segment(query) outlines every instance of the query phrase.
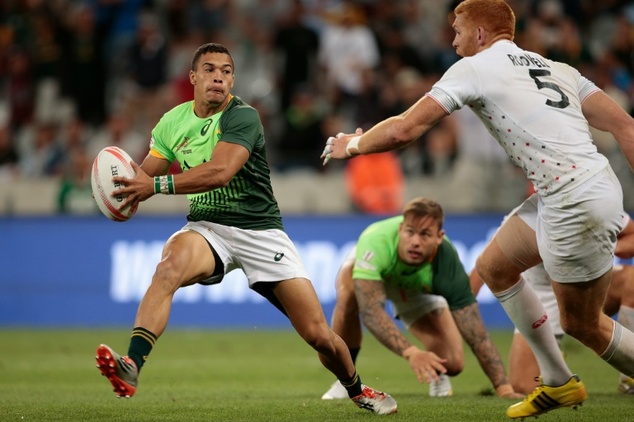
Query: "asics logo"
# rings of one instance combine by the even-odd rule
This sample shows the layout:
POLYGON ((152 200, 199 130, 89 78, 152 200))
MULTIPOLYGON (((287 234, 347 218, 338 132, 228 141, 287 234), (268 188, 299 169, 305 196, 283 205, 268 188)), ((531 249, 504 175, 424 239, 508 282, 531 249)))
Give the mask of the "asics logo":
POLYGON ((208 130, 212 123, 213 119, 209 119, 201 129, 201 136, 205 136, 208 130))
POLYGON ((278 262, 279 261, 284 257, 284 253, 282 252, 277 252, 274 257, 274 261, 278 262))
POLYGON ((547 320, 548 318, 547 314, 544 314, 541 318, 533 323, 532 326, 533 329, 536 329, 543 325, 547 320))

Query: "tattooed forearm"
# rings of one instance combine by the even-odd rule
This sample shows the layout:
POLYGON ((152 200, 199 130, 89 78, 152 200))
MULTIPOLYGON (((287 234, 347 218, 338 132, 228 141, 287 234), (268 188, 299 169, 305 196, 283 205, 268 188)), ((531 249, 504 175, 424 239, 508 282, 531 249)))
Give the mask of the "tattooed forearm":
POLYGON ((354 287, 362 322, 377 339, 383 345, 395 353, 401 356, 404 350, 411 346, 411 344, 402 333, 391 317, 385 310, 386 297, 385 288, 381 282, 366 280, 354 280, 354 287))
POLYGON ((481 367, 491 381, 494 387, 507 383, 506 373, 501 359, 498 350, 492 342, 482 320, 477 302, 458 310, 452 311, 452 315, 461 334, 477 358, 481 367))

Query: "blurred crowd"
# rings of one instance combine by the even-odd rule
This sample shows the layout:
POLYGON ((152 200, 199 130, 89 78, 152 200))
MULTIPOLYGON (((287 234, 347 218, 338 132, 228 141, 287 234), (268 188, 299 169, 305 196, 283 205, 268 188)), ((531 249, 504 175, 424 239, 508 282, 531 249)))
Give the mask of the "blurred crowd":
MULTIPOLYGON (((468 111, 456 113, 443 121, 413 145, 378 162, 338 163, 323 168, 319 157, 326 138, 338 132, 352 132, 357 127, 366 128, 387 117, 401 112, 422 96, 449 66, 458 59, 451 44, 454 35, 447 19, 457 0, 3 0, 0 4, 0 180, 4 182, 22 178, 54 178, 60 180, 59 212, 82 212, 94 207, 91 201, 76 200, 90 195, 89 169, 98 151, 106 145, 119 145, 140 162, 148 150, 150 131, 162 114, 177 104, 193 98, 188 76, 193 51, 204 42, 218 42, 228 47, 235 61, 236 83, 233 92, 259 109, 266 131, 270 164, 274 173, 344 171, 356 210, 363 212, 397 212, 403 201, 403 184, 422 178, 441 179, 474 211, 507 211, 529 193, 525 176, 512 166, 502 150, 468 111)), ((517 16, 516 44, 576 67, 632 113, 634 98, 634 4, 626 0, 511 0, 517 16)), ((626 191, 634 186, 634 178, 613 140, 605 133, 595 133, 596 145, 611 161, 626 191)))

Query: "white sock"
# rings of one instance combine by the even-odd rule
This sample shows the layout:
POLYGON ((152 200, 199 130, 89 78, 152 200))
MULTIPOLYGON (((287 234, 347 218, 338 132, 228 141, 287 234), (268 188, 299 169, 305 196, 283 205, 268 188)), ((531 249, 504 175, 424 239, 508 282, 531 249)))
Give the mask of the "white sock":
POLYGON ((625 305, 621 305, 618 312, 618 316, 617 321, 625 328, 631 331, 634 331, 634 308, 625 305))
POLYGON ((607 349, 599 356, 605 361, 624 375, 628 377, 634 377, 634 333, 625 328, 620 324, 614 320, 614 326, 611 339, 607 349))
POLYGON ((529 344, 534 354, 540 369, 540 374, 545 385, 558 386, 565 384, 571 378, 572 373, 566 364, 560 350, 551 325, 547 321, 547 315, 543 305, 532 287, 522 279, 512 287, 495 295, 511 320, 529 344))
MULTIPOLYGON (((622 326, 630 331, 634 332, 634 308, 625 305, 621 305, 618 312, 618 316, 617 320, 622 326)), ((623 378, 627 377, 623 374, 621 374, 623 378)))

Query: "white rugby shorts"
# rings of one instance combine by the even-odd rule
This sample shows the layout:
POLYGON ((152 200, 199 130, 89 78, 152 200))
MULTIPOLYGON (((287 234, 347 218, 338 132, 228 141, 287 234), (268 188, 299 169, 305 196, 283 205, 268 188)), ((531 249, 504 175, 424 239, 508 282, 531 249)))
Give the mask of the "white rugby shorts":
POLYGON ((538 248, 546 270, 553 280, 563 283, 572 282, 584 282, 596 279, 607 272, 613 266, 616 240, 625 220, 622 187, 609 166, 593 177, 570 191, 545 197, 534 195, 513 211, 536 232, 538 248))
MULTIPOLYGON (((190 230, 200 233, 217 253, 224 264, 224 275, 236 269, 242 269, 248 279, 249 285, 252 289, 254 283, 261 282, 276 282, 296 278, 302 278, 309 279, 296 248, 286 233, 279 229, 259 230, 248 230, 202 221, 188 222, 181 230, 190 230)), ((211 282, 216 283, 221 281, 221 277, 211 282)))

